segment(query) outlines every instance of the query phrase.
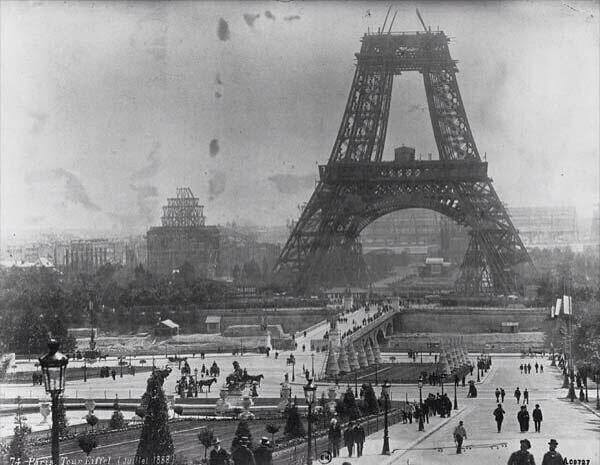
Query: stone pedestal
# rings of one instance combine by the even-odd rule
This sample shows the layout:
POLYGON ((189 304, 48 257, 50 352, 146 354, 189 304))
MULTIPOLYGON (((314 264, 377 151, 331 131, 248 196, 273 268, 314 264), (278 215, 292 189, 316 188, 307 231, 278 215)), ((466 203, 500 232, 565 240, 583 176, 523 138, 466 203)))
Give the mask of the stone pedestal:
POLYGON ((376 339, 373 342, 373 349, 374 361, 379 364, 383 362, 382 361, 380 349, 379 345, 376 339))
POLYGON ((348 355, 348 360, 351 370, 356 370, 360 368, 360 366, 358 362, 358 357, 353 343, 349 342, 346 346, 346 352, 348 355))

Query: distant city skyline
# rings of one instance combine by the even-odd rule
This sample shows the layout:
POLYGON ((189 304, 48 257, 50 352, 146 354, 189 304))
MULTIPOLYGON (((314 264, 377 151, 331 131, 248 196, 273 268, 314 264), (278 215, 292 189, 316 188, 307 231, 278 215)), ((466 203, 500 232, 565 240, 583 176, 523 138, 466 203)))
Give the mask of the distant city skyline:
MULTIPOLYGON (((148 227, 160 224, 161 208, 180 186, 189 186, 204 206, 208 224, 240 223, 280 227, 298 216, 298 205, 308 201, 318 174, 316 165, 326 163, 338 129, 354 71, 354 54, 359 50, 361 34, 382 24, 388 4, 373 2, 244 2, 69 2, 1 2, 1 180, 0 216, 2 238, 27 230, 47 231, 86 230, 144 233, 148 227)), ((591 2, 534 2, 430 3, 394 2, 399 11, 394 30, 417 30, 419 25, 413 9, 418 5, 426 21, 451 35, 450 52, 459 62, 458 78, 468 116, 480 153, 485 154, 496 190, 508 206, 575 206, 580 217, 591 218, 599 198, 598 128, 599 64, 598 4, 591 2)), ((414 146, 423 157, 436 152, 420 75, 406 73, 396 79, 384 158, 391 159, 394 147, 403 144, 414 146)))

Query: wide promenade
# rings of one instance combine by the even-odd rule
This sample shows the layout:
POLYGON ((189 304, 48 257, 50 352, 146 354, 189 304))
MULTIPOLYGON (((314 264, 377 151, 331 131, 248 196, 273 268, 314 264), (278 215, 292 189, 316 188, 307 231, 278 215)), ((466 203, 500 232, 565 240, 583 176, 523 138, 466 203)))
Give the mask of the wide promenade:
MULTIPOLYGON (((547 443, 552 437, 559 442, 558 451, 568 459, 583 459, 590 464, 600 464, 600 411, 595 410, 595 384, 589 384, 589 403, 584 405, 578 401, 572 403, 566 399, 567 390, 560 387, 562 378, 558 369, 549 367, 549 362, 544 360, 545 370, 543 374, 520 374, 519 365, 523 359, 517 356, 494 356, 492 368, 478 386, 478 396, 475 400, 466 398, 466 388, 459 387, 458 394, 459 411, 454 411, 450 419, 433 418, 425 428, 425 432, 418 432, 416 424, 408 425, 398 424, 390 427, 390 445, 393 452, 390 457, 381 456, 382 431, 368 437, 362 459, 348 458, 345 449, 340 458, 334 459, 333 464, 339 465, 346 460, 355 465, 379 464, 426 465, 444 464, 479 465, 506 464, 511 453, 519 449, 519 440, 526 438, 533 444, 530 452, 534 455, 537 465, 541 464, 543 455, 548 449, 547 443), (543 411, 543 420, 540 433, 535 433, 532 420, 528 433, 521 433, 516 417, 519 407, 512 394, 517 386, 530 392, 528 410, 530 414, 537 402, 543 411), (496 406, 494 391, 497 387, 503 387, 507 394, 503 405, 506 414, 501 433, 498 433, 492 412, 496 406), (459 420, 463 420, 468 436, 463 453, 457 456, 452 434, 459 420)), ((422 392, 436 392, 440 390, 426 386, 422 392)), ((453 393, 453 385, 447 391, 453 393)), ((532 366, 536 359, 531 359, 532 366)))

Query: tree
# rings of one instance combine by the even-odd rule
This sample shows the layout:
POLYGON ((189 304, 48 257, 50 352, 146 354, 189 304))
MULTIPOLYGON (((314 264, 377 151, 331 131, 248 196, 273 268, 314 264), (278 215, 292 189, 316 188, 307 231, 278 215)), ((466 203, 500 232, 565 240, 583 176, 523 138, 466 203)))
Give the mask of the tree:
POLYGON ((285 411, 286 423, 284 430, 284 435, 288 438, 295 438, 304 437, 306 433, 297 408, 296 404, 292 402, 288 406, 285 411))
POLYGON ((91 426, 93 432, 94 427, 98 424, 99 420, 94 414, 89 414, 87 415, 86 416, 86 420, 87 424, 91 426))
POLYGON ((379 412, 379 405, 374 391, 372 385, 369 383, 362 386, 364 401, 364 413, 367 415, 371 414, 375 414, 379 412))
POLYGON ((14 463, 19 463, 24 464, 29 462, 29 458, 31 455, 31 451, 28 436, 31 432, 31 428, 27 425, 25 416, 24 416, 20 397, 18 397, 17 402, 18 402, 17 409, 15 416, 15 421, 14 434, 9 446, 9 457, 14 458, 14 463))
POLYGON ((82 434, 78 437, 78 445, 87 456, 97 447, 98 443, 95 434, 91 432, 87 432, 82 434))
POLYGON ((207 451, 209 447, 211 447, 214 441, 214 433, 213 429, 210 428, 206 428, 198 434, 198 438, 200 442, 204 447, 204 458, 206 461, 207 455, 207 451))
POLYGON ((118 400, 115 400, 114 405, 114 411, 109 422, 109 427, 112 429, 122 429, 125 425, 124 417, 120 409, 119 405, 118 400))
POLYGON ((276 425, 272 424, 267 424, 265 428, 266 431, 270 434, 271 434, 272 440, 271 442, 274 444, 274 436, 280 429, 280 427, 276 425))
POLYGON ((168 423, 168 410, 163 388, 164 377, 168 375, 168 372, 155 371, 150 376, 147 383, 147 389, 142 398, 141 402, 145 409, 144 423, 142 427, 140 438, 134 464, 139 465, 151 463, 156 463, 156 460, 162 460, 166 463, 171 463, 174 455, 174 447, 168 423))
POLYGON ((250 449, 252 444, 252 437, 248 422, 245 420, 241 420, 238 424, 232 442, 232 451, 238 447, 240 438, 244 437, 248 438, 248 442, 250 449))
POLYGON ((355 399, 354 394, 351 388, 348 388, 344 394, 342 402, 344 406, 344 413, 350 420, 354 420, 360 418, 360 413, 355 399))

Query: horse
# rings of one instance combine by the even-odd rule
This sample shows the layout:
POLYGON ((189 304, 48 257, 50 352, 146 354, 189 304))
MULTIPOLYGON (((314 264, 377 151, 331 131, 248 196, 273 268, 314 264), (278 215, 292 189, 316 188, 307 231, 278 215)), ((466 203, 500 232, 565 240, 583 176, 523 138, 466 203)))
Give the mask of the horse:
POLYGON ((220 373, 220 368, 219 370, 218 366, 211 366, 209 370, 209 372, 210 376, 217 377, 219 377, 220 373))
POLYGON ((207 386, 208 388, 208 392, 210 392, 210 389, 212 384, 217 382, 216 378, 209 378, 211 379, 203 380, 198 380, 197 383, 198 388, 199 386, 199 391, 202 392, 203 392, 202 388, 203 386, 207 386))
POLYGON ((251 383, 255 381, 258 382, 259 387, 263 378, 264 380, 264 375, 262 374, 258 374, 260 375, 247 375, 245 379, 246 382, 250 382, 251 383))

